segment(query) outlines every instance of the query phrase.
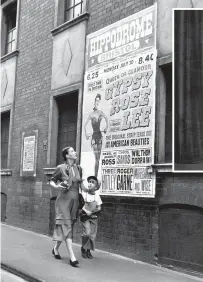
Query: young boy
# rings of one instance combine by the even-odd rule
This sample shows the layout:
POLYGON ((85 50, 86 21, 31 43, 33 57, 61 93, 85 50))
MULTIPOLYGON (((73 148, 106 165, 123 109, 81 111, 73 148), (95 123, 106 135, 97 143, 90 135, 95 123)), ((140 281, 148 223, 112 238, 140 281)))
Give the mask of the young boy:
POLYGON ((94 176, 90 176, 87 178, 88 186, 88 190, 90 191, 86 192, 82 191, 83 198, 85 203, 82 209, 81 213, 80 218, 83 224, 82 242, 81 253, 82 257, 92 259, 93 257, 90 251, 95 249, 95 241, 97 233, 98 219, 97 215, 101 209, 101 206, 102 202, 100 197, 99 192, 100 185, 97 178, 94 176))

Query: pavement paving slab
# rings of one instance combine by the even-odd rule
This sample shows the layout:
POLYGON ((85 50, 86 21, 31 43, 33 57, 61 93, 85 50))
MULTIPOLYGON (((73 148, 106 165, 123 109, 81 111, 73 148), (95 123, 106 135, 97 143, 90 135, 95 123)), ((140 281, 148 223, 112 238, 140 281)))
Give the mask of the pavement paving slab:
POLYGON ((51 282, 75 282, 79 281, 88 282, 142 282, 188 282, 203 281, 203 279, 201 278, 145 263, 129 259, 109 253, 97 250, 93 254, 94 258, 91 260, 81 258, 79 245, 74 244, 74 248, 76 256, 80 264, 78 268, 74 268, 69 265, 69 259, 65 244, 61 244, 60 253, 63 260, 56 260, 51 253, 53 246, 53 242, 50 237, 4 224, 1 224, 1 237, 2 263, 20 271, 26 273, 30 276, 42 281, 51 282))
POLYGON ((1 281, 4 282, 25 282, 27 281, 13 274, 3 270, 1 270, 1 281))

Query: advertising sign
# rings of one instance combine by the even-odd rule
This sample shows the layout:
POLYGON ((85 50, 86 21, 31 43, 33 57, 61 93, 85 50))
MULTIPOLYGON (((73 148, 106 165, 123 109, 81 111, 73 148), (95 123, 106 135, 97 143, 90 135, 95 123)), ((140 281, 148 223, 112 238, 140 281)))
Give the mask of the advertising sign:
POLYGON ((155 108, 156 49, 156 6, 151 7, 87 36, 86 57, 86 69, 84 83, 83 118, 82 136, 81 163, 84 173, 84 177, 91 175, 96 175, 101 181, 101 193, 111 195, 128 195, 142 197, 154 197, 155 192, 154 175, 147 172, 154 161, 155 108))
POLYGON ((22 133, 22 138, 21 157, 21 176, 36 176, 36 165, 37 149, 38 130, 33 130, 31 131, 22 133))
POLYGON ((23 171, 33 171, 34 169, 34 162, 35 144, 35 136, 29 136, 24 138, 24 142, 23 159, 23 171))

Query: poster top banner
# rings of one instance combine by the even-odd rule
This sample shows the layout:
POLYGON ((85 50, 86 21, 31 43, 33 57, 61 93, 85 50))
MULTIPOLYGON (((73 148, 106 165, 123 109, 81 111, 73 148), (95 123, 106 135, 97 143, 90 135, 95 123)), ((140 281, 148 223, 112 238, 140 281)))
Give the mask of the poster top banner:
POLYGON ((119 57, 125 56, 126 54, 130 54, 147 48, 156 47, 156 9, 157 5, 156 4, 133 15, 123 19, 117 22, 91 34, 87 36, 86 55, 86 70, 95 67, 99 64, 99 65, 104 64, 117 59, 119 57))

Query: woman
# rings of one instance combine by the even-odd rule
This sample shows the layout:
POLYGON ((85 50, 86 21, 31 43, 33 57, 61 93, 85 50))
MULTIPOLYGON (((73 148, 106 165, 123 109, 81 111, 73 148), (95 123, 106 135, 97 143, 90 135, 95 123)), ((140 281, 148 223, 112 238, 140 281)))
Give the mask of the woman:
POLYGON ((84 127, 87 140, 89 139, 89 137, 86 131, 86 128, 89 121, 91 121, 91 123, 93 131, 91 143, 91 146, 93 149, 94 154, 95 158, 95 175, 97 178, 98 173, 100 157, 101 153, 102 145, 102 133, 100 129, 100 126, 102 119, 105 119, 106 124, 106 128, 104 129, 104 133, 106 133, 108 128, 108 120, 106 116, 102 111, 98 109, 100 101, 101 101, 101 95, 99 94, 97 94, 95 98, 94 106, 93 111, 88 117, 84 127))
POLYGON ((73 227, 77 219, 78 214, 79 196, 79 187, 85 191, 88 190, 82 185, 82 177, 81 168, 75 164, 77 158, 76 153, 72 147, 67 147, 62 150, 62 155, 65 163, 58 166, 52 176, 50 181, 50 185, 54 188, 59 190, 59 194, 56 200, 55 206, 56 210, 56 214, 55 227, 54 229, 53 240, 57 242, 52 251, 52 253, 56 259, 61 259, 58 249, 62 242, 65 241, 70 257, 70 265, 74 267, 78 266, 79 263, 76 259, 72 247, 73 231, 73 227))

